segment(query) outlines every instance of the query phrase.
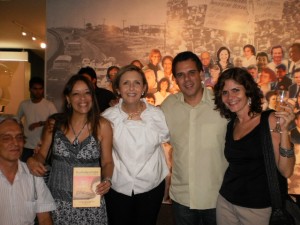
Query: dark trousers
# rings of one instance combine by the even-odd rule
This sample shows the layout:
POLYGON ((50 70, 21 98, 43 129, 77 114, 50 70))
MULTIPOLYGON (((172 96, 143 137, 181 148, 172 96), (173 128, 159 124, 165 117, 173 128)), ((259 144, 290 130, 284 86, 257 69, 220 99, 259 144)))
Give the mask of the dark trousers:
POLYGON ((157 220, 158 214, 161 206, 164 193, 165 181, 163 180, 157 187, 147 192, 139 194, 132 194, 132 196, 128 196, 117 192, 112 189, 105 195, 106 204, 109 223, 111 225, 155 225, 157 220))
POLYGON ((172 207, 176 225, 216 225, 216 210, 215 208, 211 209, 197 210, 199 209, 191 209, 174 201, 172 201, 172 207))
POLYGON ((20 161, 21 159, 21 161, 26 163, 28 158, 32 156, 33 156, 34 152, 34 149, 24 148, 23 147, 23 151, 22 153, 20 161))

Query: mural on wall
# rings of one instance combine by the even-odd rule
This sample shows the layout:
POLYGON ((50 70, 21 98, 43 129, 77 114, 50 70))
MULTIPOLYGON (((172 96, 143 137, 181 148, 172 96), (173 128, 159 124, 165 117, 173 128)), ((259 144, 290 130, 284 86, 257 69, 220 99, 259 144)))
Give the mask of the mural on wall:
POLYGON ((99 88, 106 82, 106 69, 112 65, 122 66, 129 63, 135 59, 139 59, 144 64, 148 64, 148 55, 151 49, 156 48, 160 49, 162 55, 170 55, 175 56, 178 52, 189 50, 199 54, 203 51, 209 51, 215 57, 216 52, 223 45, 230 49, 232 58, 241 55, 243 46, 247 44, 253 44, 258 52, 264 51, 269 54, 272 46, 280 44, 286 49, 294 42, 299 40, 300 20, 299 16, 300 2, 296 0, 204 0, 155 0, 148 2, 137 0, 63 0, 52 0, 47 2, 47 35, 48 39, 47 60, 47 84, 46 88, 47 98, 53 100, 57 107, 61 108, 61 95, 64 84, 71 75, 76 73, 81 67, 90 66, 96 70, 99 88))

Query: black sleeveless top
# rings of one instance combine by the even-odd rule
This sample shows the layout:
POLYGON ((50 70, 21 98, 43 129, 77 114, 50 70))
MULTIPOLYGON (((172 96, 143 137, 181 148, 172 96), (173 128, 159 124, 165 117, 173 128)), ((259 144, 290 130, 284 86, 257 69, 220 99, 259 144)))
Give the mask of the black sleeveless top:
MULTIPOLYGON (((221 187, 220 194, 228 201, 236 205, 249 208, 265 208, 271 206, 270 193, 268 186, 268 182, 264 160, 261 137, 262 130, 261 122, 251 131, 249 133, 239 140, 233 140, 233 133, 234 119, 228 123, 227 128, 225 147, 225 156, 229 164, 224 176, 224 179, 221 187)), ((287 179, 285 178, 277 171, 280 189, 282 195, 287 194, 287 179)), ((270 113, 270 111, 266 112, 265 113, 270 113)))
MULTIPOLYGON (((219 193, 227 200, 233 204, 244 207, 253 208, 265 208, 271 206, 269 189, 263 155, 262 143, 260 135, 261 124, 259 124, 245 136, 238 140, 233 140, 233 133, 234 119, 228 123, 227 130, 225 148, 225 156, 229 164, 224 176, 224 179, 219 193)), ((283 191, 286 192, 286 181, 283 185, 283 191)))

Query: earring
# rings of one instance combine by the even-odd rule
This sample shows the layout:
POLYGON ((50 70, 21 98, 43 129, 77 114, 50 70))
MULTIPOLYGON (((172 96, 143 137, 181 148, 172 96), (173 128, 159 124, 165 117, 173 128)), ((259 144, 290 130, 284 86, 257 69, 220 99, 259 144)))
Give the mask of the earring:
POLYGON ((67 105, 68 110, 69 109, 71 108, 71 104, 69 102, 67 105))
POLYGON ((248 101, 248 105, 251 106, 252 102, 251 98, 249 96, 248 101))

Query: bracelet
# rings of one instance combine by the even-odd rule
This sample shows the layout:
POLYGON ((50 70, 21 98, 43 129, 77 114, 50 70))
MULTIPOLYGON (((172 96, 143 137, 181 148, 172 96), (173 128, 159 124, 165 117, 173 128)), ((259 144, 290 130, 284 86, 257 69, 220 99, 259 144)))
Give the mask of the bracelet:
POLYGON ((294 149, 292 145, 291 149, 285 149, 280 146, 279 145, 279 150, 280 156, 290 158, 295 156, 294 153, 294 149))
POLYGON ((102 182, 109 182, 111 186, 112 184, 112 179, 109 177, 105 177, 107 178, 102 179, 102 182))

